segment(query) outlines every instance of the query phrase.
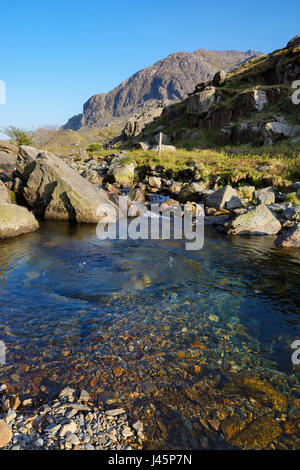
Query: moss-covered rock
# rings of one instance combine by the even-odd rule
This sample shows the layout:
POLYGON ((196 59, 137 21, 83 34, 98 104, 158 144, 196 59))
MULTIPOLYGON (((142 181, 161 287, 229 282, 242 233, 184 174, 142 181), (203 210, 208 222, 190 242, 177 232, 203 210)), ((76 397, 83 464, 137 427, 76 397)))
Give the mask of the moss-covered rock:
POLYGON ((268 208, 264 204, 260 204, 259 206, 251 208, 231 221, 227 228, 228 234, 233 235, 247 235, 251 234, 258 235, 268 235, 277 234, 281 229, 281 224, 268 208))
POLYGON ((234 446, 238 447, 245 450, 261 450, 265 448, 276 439, 280 435, 282 431, 280 426, 277 421, 271 418, 267 417, 263 417, 256 420, 235 436, 231 439, 230 443, 234 446))
POLYGON ((33 214, 29 212, 27 208, 19 206, 14 204, 8 203, 0 203, 0 239, 12 238, 25 233, 33 232, 39 228, 39 225, 33 214))

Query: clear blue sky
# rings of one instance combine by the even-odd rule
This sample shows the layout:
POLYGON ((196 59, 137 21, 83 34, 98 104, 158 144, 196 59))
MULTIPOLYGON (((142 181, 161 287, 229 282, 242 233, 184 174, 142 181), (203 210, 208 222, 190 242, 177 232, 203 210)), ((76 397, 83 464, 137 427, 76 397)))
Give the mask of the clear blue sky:
POLYGON ((281 0, 265 1, 254 0, 247 2, 224 0, 205 1, 195 0, 153 0, 149 2, 140 1, 48 0, 41 1, 23 0, 7 0, 1 4, 1 28, 2 34, 0 80, 5 81, 7 89, 7 105, 0 105, 0 128, 11 124, 27 128, 48 124, 62 125, 70 117, 81 112, 83 103, 95 93, 107 92, 135 72, 176 51, 193 51, 200 48, 223 50, 228 49, 246 50, 251 49, 268 52, 285 46, 289 39, 300 33, 300 0, 285 2, 281 0))

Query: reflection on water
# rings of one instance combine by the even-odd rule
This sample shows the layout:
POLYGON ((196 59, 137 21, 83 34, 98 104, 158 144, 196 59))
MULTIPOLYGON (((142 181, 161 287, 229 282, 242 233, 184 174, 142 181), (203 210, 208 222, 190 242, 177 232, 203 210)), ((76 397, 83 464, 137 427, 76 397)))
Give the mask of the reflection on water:
MULTIPOLYGON (((233 391, 228 386, 248 374, 269 383, 290 400, 298 399, 300 392, 297 372, 291 362, 291 343, 299 337, 299 289, 300 253, 274 249, 272 237, 227 238, 211 231, 207 231, 204 250, 198 251, 184 251, 184 241, 98 241, 94 226, 78 226, 47 222, 35 233, 0 243, 0 339, 7 344, 7 366, 1 368, 1 380, 23 395, 50 395, 67 383, 86 388, 96 397, 104 391, 111 391, 135 413, 152 405, 147 412, 149 446, 156 448, 202 448, 208 435, 211 447, 222 448, 229 444, 220 438, 219 427, 210 423, 212 419, 222 421, 221 413, 235 413, 236 408, 247 419, 247 413, 277 417, 282 411, 271 405, 265 396, 249 397, 249 392, 236 385, 233 391)), ((292 433, 289 439, 298 448, 297 436, 292 433)), ((277 446, 292 445, 280 442, 277 446)))

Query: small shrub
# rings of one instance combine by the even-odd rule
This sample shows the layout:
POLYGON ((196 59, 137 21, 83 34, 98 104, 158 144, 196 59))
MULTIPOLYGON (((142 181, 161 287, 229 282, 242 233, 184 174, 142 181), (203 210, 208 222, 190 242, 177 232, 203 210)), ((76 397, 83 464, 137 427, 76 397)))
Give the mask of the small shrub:
POLYGON ((17 128, 13 126, 8 126, 10 127, 5 128, 2 132, 10 138, 11 142, 19 146, 24 145, 32 145, 33 141, 32 138, 33 134, 31 131, 27 131, 23 129, 17 128))

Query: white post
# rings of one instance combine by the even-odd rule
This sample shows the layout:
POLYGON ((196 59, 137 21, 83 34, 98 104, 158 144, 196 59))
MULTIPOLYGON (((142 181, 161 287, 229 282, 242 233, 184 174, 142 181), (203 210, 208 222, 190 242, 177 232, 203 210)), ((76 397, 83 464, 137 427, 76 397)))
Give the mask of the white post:
POLYGON ((158 153, 159 157, 161 155, 162 139, 162 132, 160 132, 159 135, 158 151, 158 153))

